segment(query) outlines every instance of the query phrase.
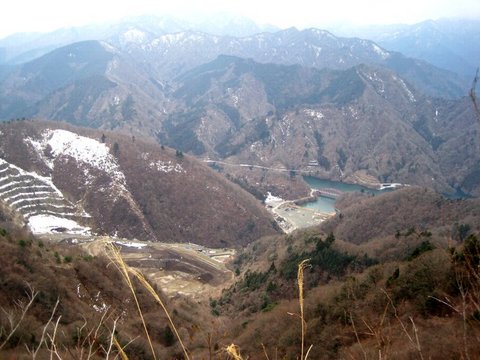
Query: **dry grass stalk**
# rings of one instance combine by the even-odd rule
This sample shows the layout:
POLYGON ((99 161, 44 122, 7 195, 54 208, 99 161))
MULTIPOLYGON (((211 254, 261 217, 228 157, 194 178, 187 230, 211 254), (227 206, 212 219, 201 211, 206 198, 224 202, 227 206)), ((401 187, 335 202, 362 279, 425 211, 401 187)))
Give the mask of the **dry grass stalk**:
POLYGON ((239 350, 237 346, 233 344, 231 344, 224 350, 235 360, 243 360, 243 359, 240 354, 239 350))
POLYGON ((135 289, 129 274, 132 271, 124 261, 118 250, 115 246, 108 242, 107 247, 109 251, 109 256, 124 278, 131 292, 135 302, 139 315, 141 319, 145 334, 151 350, 153 358, 156 360, 157 359, 154 347, 146 325, 142 310, 136 294, 135 289))
POLYGON ((131 269, 132 272, 143 285, 161 306, 164 311, 175 334, 181 346, 184 353, 186 359, 189 360, 190 358, 186 348, 183 343, 183 342, 171 317, 165 305, 159 296, 150 284, 144 277, 141 273, 133 269, 131 269))
POLYGON ((305 360, 307 360, 311 350, 312 350, 313 346, 313 345, 312 343, 307 351, 305 356, 305 360))
POLYGON ((304 317, 304 289, 303 285, 304 275, 304 270, 308 265, 309 258, 301 262, 298 266, 297 279, 298 283, 299 295, 300 315, 301 321, 301 355, 300 360, 305 360, 304 353, 305 340, 306 328, 306 323, 304 317))
MULTIPOLYGON (((93 334, 93 339, 98 339, 99 337, 99 333, 103 324, 104 324, 108 310, 108 308, 102 315, 102 316, 93 334)), ((87 359, 89 359, 94 356, 95 352, 100 349, 99 348, 97 349, 94 348, 96 341, 90 341, 89 346, 89 351, 87 359)))
POLYGON ((162 308, 182 348, 186 359, 190 359, 188 352, 165 305, 157 293, 150 284, 140 272, 129 267, 124 261, 118 249, 110 243, 107 247, 113 255, 112 257, 117 267, 120 270, 133 294, 144 328, 146 334, 154 357, 156 358, 152 343, 144 319, 133 285, 130 278, 129 273, 132 273, 155 299, 162 308))
MULTIPOLYGON (((113 349, 115 335, 118 318, 114 320, 113 328, 108 333, 110 337, 110 342, 106 348, 100 343, 98 341, 102 326, 106 326, 105 324, 110 315, 108 317, 108 308, 102 315, 97 326, 91 329, 84 335, 84 330, 87 331, 88 322, 86 318, 83 318, 84 322, 80 328, 77 328, 76 334, 77 336, 76 353, 69 348, 64 349, 70 356, 72 358, 80 360, 86 359, 87 360, 95 358, 98 352, 103 351, 105 354, 105 359, 108 360, 113 349)), ((119 356, 115 356, 116 359, 119 356)))
MULTIPOLYGON (((365 334, 375 337, 377 345, 378 351, 378 356, 379 360, 385 360, 389 358, 389 347, 390 341, 389 334, 385 335, 385 325, 387 312, 390 305, 387 301, 380 322, 376 326, 368 324, 366 320, 362 319, 363 324, 366 326, 369 332, 365 332, 365 334)), ((367 358, 366 352, 360 343, 360 345, 364 354, 364 358, 367 358)), ((352 325, 354 325, 353 322, 353 317, 352 320, 352 325)), ((358 342, 358 336, 357 339, 358 342)))
POLYGON ((270 360, 267 352, 265 347, 263 343, 261 343, 264 354, 267 360, 270 360))
POLYGON ((124 350, 114 335, 113 340, 113 341, 117 349, 121 359, 124 360, 128 360, 128 357, 124 351, 124 350))
POLYGON ((48 334, 49 340, 50 338, 50 343, 51 345, 49 349, 50 353, 50 360, 53 360, 54 356, 59 360, 63 360, 58 352, 58 350, 55 341, 59 323, 61 318, 61 316, 59 316, 55 324, 52 335, 48 334))
MULTIPOLYGON (((367 354, 360 340, 357 329, 356 328, 354 320, 351 311, 349 314, 351 324, 354 331, 355 336, 358 344, 364 356, 364 359, 367 360, 367 354)), ((373 331, 371 330, 370 330, 371 332, 373 331)), ((366 324, 365 321, 364 323, 366 324)))
POLYGON ((104 349, 105 353, 106 353, 105 358, 106 359, 108 360, 114 344, 114 340, 116 329, 118 318, 113 321, 113 327, 111 331, 110 332, 110 339, 109 344, 107 349, 104 349))

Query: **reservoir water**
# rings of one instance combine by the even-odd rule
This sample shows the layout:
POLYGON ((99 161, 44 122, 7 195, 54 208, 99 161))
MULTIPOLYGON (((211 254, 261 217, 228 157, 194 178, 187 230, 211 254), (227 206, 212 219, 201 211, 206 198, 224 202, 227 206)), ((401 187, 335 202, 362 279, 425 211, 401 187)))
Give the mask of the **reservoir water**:
MULTIPOLYGON (((373 194, 377 194, 382 193, 389 190, 381 190, 383 191, 368 188, 364 186, 354 184, 350 184, 336 181, 321 179, 316 178, 311 176, 304 176, 303 178, 311 188, 319 190, 324 189, 333 189, 337 190, 341 192, 361 192, 373 194)), ((336 200, 329 197, 319 196, 316 201, 309 202, 300 206, 322 212, 335 212, 335 204, 336 200)))

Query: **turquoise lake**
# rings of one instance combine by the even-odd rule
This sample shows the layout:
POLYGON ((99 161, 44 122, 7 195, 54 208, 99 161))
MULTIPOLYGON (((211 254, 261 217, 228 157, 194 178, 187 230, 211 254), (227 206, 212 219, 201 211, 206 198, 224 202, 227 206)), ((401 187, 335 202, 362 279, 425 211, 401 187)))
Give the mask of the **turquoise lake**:
MULTIPOLYGON (((364 186, 323 179, 319 179, 314 177, 308 176, 304 176, 303 178, 312 189, 322 189, 329 188, 338 190, 342 192, 363 192, 367 193, 376 194, 382 193, 389 190, 384 190, 382 191, 368 188, 364 186)), ((335 212, 335 204, 336 200, 331 198, 321 196, 315 201, 309 202, 300 206, 307 208, 315 210, 322 212, 335 212)))

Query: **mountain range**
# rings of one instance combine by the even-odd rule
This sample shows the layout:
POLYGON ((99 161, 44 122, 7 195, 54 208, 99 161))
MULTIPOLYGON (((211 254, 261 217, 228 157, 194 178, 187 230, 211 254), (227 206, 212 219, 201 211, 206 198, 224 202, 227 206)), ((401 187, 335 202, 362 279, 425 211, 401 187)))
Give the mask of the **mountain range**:
POLYGON ((356 36, 371 39, 383 47, 403 53, 407 56, 422 59, 441 68, 449 70, 462 75, 469 79, 473 79, 475 72, 479 65, 480 49, 473 44, 480 42, 480 21, 476 19, 467 19, 446 18, 434 20, 428 20, 410 25, 381 25, 351 28, 337 28, 333 31, 337 31, 344 36, 356 36))
POLYGON ((189 19, 168 15, 159 16, 149 15, 130 17, 117 22, 94 24, 78 27, 63 28, 47 33, 22 33, 14 34, 0 40, 0 64, 18 64, 27 62, 43 55, 57 48, 77 42, 89 40, 107 41, 116 45, 123 45, 131 41, 146 40, 151 40, 162 35, 192 30, 204 32, 222 36, 223 35, 242 37, 266 31, 278 31, 276 27, 269 25, 260 25, 248 18, 227 13, 218 13, 213 15, 205 16, 198 15, 189 19))
MULTIPOLYGON (((246 36, 216 35, 191 30, 159 35, 162 22, 152 18, 144 20, 152 28, 157 25, 157 32, 144 30, 137 25, 121 24, 109 33, 110 42, 93 40, 78 42, 59 48, 24 64, 4 66, 0 77, 0 117, 4 119, 33 118, 68 121, 72 124, 104 129, 121 129, 137 136, 147 136, 161 143, 195 155, 214 159, 308 172, 316 176, 354 182, 367 178, 371 182, 397 182, 432 187, 441 192, 479 195, 478 168, 479 164, 477 126, 472 105, 467 96, 469 85, 454 73, 386 49, 369 40, 338 37, 325 30, 311 29, 300 31, 295 28, 246 36)), ((270 184, 248 177, 248 172, 240 175, 266 192, 270 184)))
MULTIPOLYGON (((479 193, 476 172, 478 161, 478 140, 473 109, 468 99, 442 100, 424 95, 396 73, 379 65, 356 65, 345 70, 318 69, 304 66, 262 63, 233 56, 220 56, 215 60, 192 69, 169 81, 153 76, 144 62, 105 43, 90 41, 78 43, 58 49, 40 58, 19 67, 2 81, 0 109, 5 118, 32 117, 68 121, 76 125, 110 129, 121 128, 136 134, 148 135, 165 144, 193 154, 270 166, 275 164, 294 169, 305 169, 312 163, 315 175, 353 181, 358 171, 363 171, 382 182, 400 182, 432 187, 443 192, 455 192, 458 188, 467 193, 479 193)), ((438 77, 437 87, 441 81, 449 89, 449 83, 438 77)))
POLYGON ((186 104, 181 116, 171 115, 166 124, 170 126, 165 138, 199 154, 205 152, 237 162, 257 163, 267 166, 281 164, 290 169, 307 169, 320 177, 354 180, 357 172, 363 170, 383 182, 400 182, 431 187, 447 192, 454 188, 462 188, 467 192, 475 192, 478 166, 478 149, 477 122, 469 99, 448 101, 425 97, 392 72, 385 69, 360 65, 344 71, 318 70, 296 66, 267 65, 232 57, 222 57, 185 75, 184 84, 175 94, 186 104), (188 137, 187 143, 181 141, 178 131, 182 133, 189 131, 197 135, 188 137))

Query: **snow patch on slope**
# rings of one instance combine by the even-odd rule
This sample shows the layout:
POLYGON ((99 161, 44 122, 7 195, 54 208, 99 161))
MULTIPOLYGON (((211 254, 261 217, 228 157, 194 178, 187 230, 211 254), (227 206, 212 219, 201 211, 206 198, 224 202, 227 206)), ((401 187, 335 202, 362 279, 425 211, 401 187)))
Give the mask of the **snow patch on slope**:
POLYGON ((64 233, 75 234, 90 235, 90 228, 81 226, 76 222, 72 220, 59 217, 51 215, 34 215, 29 218, 28 224, 33 234, 56 233, 60 232, 64 233))
MULTIPOLYGON (((69 156, 75 159, 79 163, 83 163, 107 173, 115 180, 123 184, 125 183, 125 176, 121 171, 115 159, 109 152, 107 145, 96 140, 76 134, 65 130, 58 129, 54 130, 45 130, 42 134, 42 138, 38 141, 31 139, 26 139, 37 151, 50 169, 53 169, 55 159, 60 156, 69 156)), ((88 174, 88 169, 84 169, 87 176, 88 174)))
POLYGON ((210 41, 216 44, 219 40, 218 36, 195 33, 196 32, 184 31, 186 32, 181 32, 170 34, 163 35, 156 39, 151 42, 151 47, 165 46, 169 47, 190 44, 200 43, 204 43, 210 41))
POLYGON ((152 162, 149 164, 150 168, 154 169, 161 172, 168 173, 173 172, 180 173, 184 173, 186 172, 180 164, 175 164, 171 161, 166 162, 162 161, 158 161, 156 162, 152 162))
POLYGON ((322 112, 311 109, 305 109, 304 112, 307 116, 314 118, 318 120, 324 118, 324 114, 322 112))
POLYGON ((379 55, 384 60, 385 60, 390 57, 390 54, 382 49, 377 45, 376 44, 372 44, 373 51, 379 55))
MULTIPOLYGON (((63 197, 62 193, 53 183, 50 177, 44 177, 39 175, 34 172, 29 172, 22 169, 21 168, 9 163, 1 158, 0 161, 0 165, 8 165, 7 170, 8 172, 12 170, 16 173, 16 177, 23 176, 28 178, 29 177, 39 180, 39 182, 44 184, 55 191, 59 196, 63 197)), ((12 180, 5 184, 0 186, 0 190, 5 188, 9 188, 13 184, 19 184, 19 185, 24 183, 24 181, 17 181, 12 179, 12 180)), ((0 192, 0 196, 4 193, 0 192)))
POLYGON ((267 196, 264 202, 265 202, 266 205, 268 205, 272 206, 277 205, 285 201, 280 197, 275 196, 270 193, 272 192, 267 192, 267 196))
POLYGON ((141 249, 147 246, 147 244, 138 242, 128 241, 115 241, 114 243, 121 246, 128 247, 132 248, 141 249))
POLYGON ((392 75, 392 78, 400 83, 400 84, 406 93, 408 97, 411 102, 416 102, 416 100, 413 94, 402 79, 395 77, 397 76, 392 75))
MULTIPOLYGON (((109 153, 109 148, 106 144, 94 139, 88 138, 66 130, 56 129, 48 129, 42 132, 39 140, 29 138, 24 140, 33 146, 41 159, 53 170, 57 159, 66 157, 75 159, 78 169, 82 171, 85 177, 85 185, 90 186, 93 191, 107 193, 113 203, 122 200, 126 200, 131 210, 142 220, 143 214, 128 188, 125 175, 121 170, 116 158, 109 153), (110 180, 108 183, 93 187, 92 185, 98 177, 97 171, 105 172, 110 180)), ((144 224, 146 232, 148 226, 144 224)))

